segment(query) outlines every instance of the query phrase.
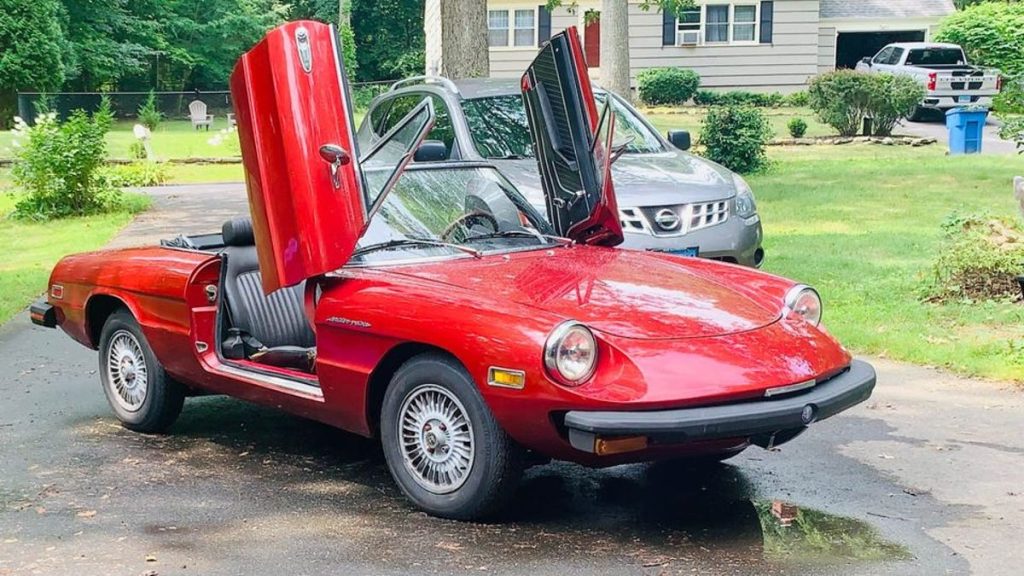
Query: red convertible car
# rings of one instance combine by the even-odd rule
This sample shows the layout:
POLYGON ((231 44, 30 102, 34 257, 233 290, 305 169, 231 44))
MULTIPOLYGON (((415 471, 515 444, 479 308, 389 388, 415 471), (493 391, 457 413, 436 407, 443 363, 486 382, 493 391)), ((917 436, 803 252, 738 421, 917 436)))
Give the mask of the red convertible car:
POLYGON ((47 297, 30 308, 33 322, 62 330, 99 354, 99 377, 113 411, 127 429, 160 432, 173 424, 187 396, 216 392, 275 407, 381 441, 390 473, 411 502, 434 515, 466 519, 493 513, 512 493, 524 465, 547 457, 597 466, 675 458, 726 459, 753 444, 768 447, 791 440, 809 425, 868 399, 875 382, 874 370, 851 356, 821 325, 821 303, 816 290, 779 277, 725 263, 611 248, 622 239, 609 167, 617 152, 610 138, 614 115, 597 109, 574 28, 551 38, 521 80, 547 201, 547 222, 491 165, 431 161, 436 143, 422 140, 434 121, 431 103, 426 99, 370 150, 359 150, 353 135, 352 108, 335 30, 317 22, 292 22, 274 30, 240 60, 231 78, 252 216, 226 221, 220 234, 179 237, 156 246, 68 255, 52 271, 47 297))

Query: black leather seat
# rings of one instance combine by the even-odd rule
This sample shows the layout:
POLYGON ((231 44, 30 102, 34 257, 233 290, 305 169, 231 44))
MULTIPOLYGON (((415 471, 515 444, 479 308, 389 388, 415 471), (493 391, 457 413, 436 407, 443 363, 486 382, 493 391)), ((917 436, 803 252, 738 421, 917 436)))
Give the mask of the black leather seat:
POLYGON ((225 268, 221 293, 227 307, 229 332, 223 344, 224 355, 229 358, 245 357, 251 360, 272 365, 311 371, 315 357, 315 336, 305 312, 304 301, 305 283, 278 290, 268 295, 263 293, 251 219, 240 217, 225 221, 222 231, 225 248, 223 252, 225 268))

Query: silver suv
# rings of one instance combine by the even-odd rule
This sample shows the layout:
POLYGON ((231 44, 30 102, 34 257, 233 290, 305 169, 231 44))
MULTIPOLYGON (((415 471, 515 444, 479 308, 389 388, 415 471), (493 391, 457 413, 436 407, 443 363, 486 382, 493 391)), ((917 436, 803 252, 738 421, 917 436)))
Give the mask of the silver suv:
MULTIPOLYGON (((613 164, 613 176, 625 241, 621 247, 705 257, 756 267, 763 264, 762 229, 753 194, 742 177, 717 164, 689 153, 690 137, 686 131, 670 131, 667 140, 629 103, 612 93, 599 90, 594 94, 600 105, 610 98, 616 114, 615 143, 625 146, 625 153, 613 164)), ((517 81, 502 79, 478 79, 453 82, 441 78, 417 77, 397 82, 388 92, 374 99, 359 129, 360 148, 367 149, 425 97, 432 98, 437 120, 423 147, 417 152, 416 161, 477 160, 495 166, 518 187, 542 214, 546 210, 525 111, 517 81)))

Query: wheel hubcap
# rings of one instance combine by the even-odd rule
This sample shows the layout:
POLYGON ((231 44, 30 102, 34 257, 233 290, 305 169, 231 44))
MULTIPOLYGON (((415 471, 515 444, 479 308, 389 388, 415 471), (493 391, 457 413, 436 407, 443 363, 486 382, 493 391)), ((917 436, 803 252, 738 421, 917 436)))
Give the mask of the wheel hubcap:
POLYGON ((398 426, 404 465, 413 478, 421 487, 435 494, 449 493, 459 488, 466 480, 472 468, 474 454, 473 433, 466 411, 460 401, 446 389, 433 384, 425 384, 414 389, 405 399, 399 413, 398 426))
POLYGON ((113 397, 120 407, 130 412, 134 412, 140 409, 145 400, 148 388, 147 369, 145 358, 140 344, 133 334, 124 330, 119 330, 112 336, 108 350, 107 361, 107 377, 108 385, 113 393, 113 397))

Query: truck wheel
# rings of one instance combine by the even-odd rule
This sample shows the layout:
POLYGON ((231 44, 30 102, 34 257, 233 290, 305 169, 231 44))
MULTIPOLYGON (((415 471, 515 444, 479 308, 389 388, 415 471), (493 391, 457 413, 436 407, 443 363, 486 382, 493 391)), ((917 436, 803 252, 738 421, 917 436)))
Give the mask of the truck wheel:
POLYGON ((395 373, 385 394, 381 414, 381 436, 385 458, 390 472, 403 493, 417 506, 432 515, 459 520, 477 519, 496 513, 513 493, 522 473, 521 450, 498 424, 465 369, 451 358, 440 354, 429 353, 412 358, 395 373))
POLYGON ((99 372, 104 392, 113 411, 124 427, 138 432, 162 432, 172 425, 181 412, 185 396, 184 386, 169 377, 154 354, 134 317, 126 310, 118 310, 108 318, 102 329, 99 347, 99 372))
POLYGON ((909 121, 916 122, 920 122, 926 120, 930 110, 917 106, 919 107, 915 107, 908 118, 909 121))

